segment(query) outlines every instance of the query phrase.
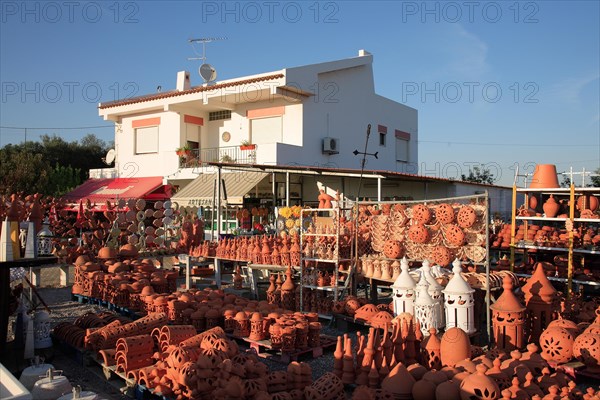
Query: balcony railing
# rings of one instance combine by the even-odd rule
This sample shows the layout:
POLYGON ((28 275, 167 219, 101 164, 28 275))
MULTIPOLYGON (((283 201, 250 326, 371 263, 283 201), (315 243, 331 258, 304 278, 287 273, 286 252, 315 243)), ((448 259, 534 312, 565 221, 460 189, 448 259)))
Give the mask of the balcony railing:
POLYGON ((193 168, 200 167, 207 162, 218 162, 236 164, 252 164, 256 163, 256 145, 250 145, 249 148, 238 146, 233 146, 214 148, 194 149, 186 156, 180 156, 180 168, 193 168))

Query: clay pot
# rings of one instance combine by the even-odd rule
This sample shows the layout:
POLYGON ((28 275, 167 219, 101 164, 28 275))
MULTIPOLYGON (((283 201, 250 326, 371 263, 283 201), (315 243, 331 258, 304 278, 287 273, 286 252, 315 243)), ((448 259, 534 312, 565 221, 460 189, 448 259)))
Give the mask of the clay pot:
POLYGON ((529 188, 559 188, 560 186, 558 180, 556 169, 556 166, 552 164, 538 164, 535 168, 529 188))
POLYGON ((581 211, 586 210, 590 210, 593 212, 597 210, 599 205, 599 201, 596 196, 589 194, 585 194, 587 195, 582 195, 578 197, 576 204, 578 210, 581 211))

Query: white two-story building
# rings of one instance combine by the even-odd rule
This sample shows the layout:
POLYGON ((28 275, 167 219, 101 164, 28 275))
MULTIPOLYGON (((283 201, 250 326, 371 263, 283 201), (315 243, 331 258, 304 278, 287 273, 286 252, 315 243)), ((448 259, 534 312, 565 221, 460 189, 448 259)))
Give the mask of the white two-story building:
POLYGON ((183 186, 206 170, 201 162, 218 161, 235 164, 288 165, 336 168, 360 168, 362 156, 353 154, 354 150, 364 151, 367 127, 371 126, 368 153, 378 153, 378 158, 369 157, 368 169, 416 173, 418 128, 417 110, 375 94, 371 54, 361 49, 357 57, 279 70, 256 75, 192 86, 190 73, 183 71, 177 74, 176 89, 99 104, 99 116, 115 123, 115 141, 116 153, 115 168, 91 171, 91 178, 138 177, 163 177, 165 182, 183 186), (190 155, 181 158, 175 151, 185 146, 193 150, 190 155), (239 147, 244 143, 252 143, 249 149, 239 147))

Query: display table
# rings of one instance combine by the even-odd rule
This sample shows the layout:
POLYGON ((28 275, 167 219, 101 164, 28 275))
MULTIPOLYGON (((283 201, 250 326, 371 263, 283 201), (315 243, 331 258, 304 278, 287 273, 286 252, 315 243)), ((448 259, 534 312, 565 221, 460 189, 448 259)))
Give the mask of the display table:
POLYGON ((9 314, 8 311, 10 295, 10 268, 33 268, 48 264, 54 264, 57 262, 58 258, 54 256, 48 257, 41 257, 30 259, 23 259, 12 261, 0 262, 0 310, 2 310, 0 321, 0 353, 4 353, 6 349, 6 344, 9 314))

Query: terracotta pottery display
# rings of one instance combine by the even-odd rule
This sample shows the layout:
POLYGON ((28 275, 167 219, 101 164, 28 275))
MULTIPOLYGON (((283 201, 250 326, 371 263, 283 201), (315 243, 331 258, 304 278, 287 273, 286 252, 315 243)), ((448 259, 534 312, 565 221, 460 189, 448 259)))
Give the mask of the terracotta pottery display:
POLYGON ((550 196, 543 205, 543 209, 546 217, 551 218, 555 217, 558 213, 560 208, 560 204, 554 199, 553 195, 550 195, 550 196))

